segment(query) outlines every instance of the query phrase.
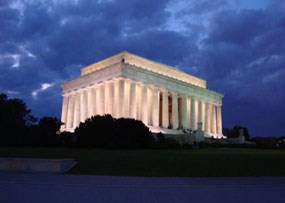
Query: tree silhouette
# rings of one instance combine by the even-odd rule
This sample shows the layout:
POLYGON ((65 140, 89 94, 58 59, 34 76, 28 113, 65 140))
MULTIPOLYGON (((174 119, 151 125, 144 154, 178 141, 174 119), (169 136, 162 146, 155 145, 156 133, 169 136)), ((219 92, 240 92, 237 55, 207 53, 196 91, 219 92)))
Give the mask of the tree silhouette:
POLYGON ((29 127, 29 131, 27 137, 26 144, 30 145, 39 146, 54 146, 59 145, 60 141, 58 133, 61 123, 61 122, 58 118, 54 117, 42 117, 37 125, 36 125, 29 127))
POLYGON ((147 127, 140 121, 134 119, 130 119, 126 118, 114 119, 111 115, 107 115, 101 116, 97 115, 87 119, 84 123, 80 123, 79 127, 75 128, 75 133, 77 137, 77 142, 79 146, 84 147, 104 147, 125 148, 150 147, 154 143, 154 139, 151 134, 148 127, 147 127))
POLYGON ((243 133, 244 133, 245 140, 249 140, 250 139, 250 135, 248 129, 245 127, 239 125, 235 125, 232 129, 224 128, 223 129, 223 134, 228 137, 231 138, 237 138, 239 135, 239 130, 242 129, 243 129, 243 133))
POLYGON ((31 111, 27 107, 23 100, 17 98, 13 99, 9 99, 6 94, 1 93, 0 96, 0 133, 1 131, 0 140, 0 145, 21 145, 23 142, 23 138, 24 140, 27 130, 27 128, 37 121, 35 117, 31 115, 31 111))
POLYGON ((84 123, 81 122, 79 126, 75 129, 75 133, 77 137, 77 142, 79 146, 84 147, 104 147, 110 143, 112 139, 114 132, 114 120, 111 115, 106 115, 102 116, 96 115, 97 116, 93 116, 90 118, 86 119, 84 123))

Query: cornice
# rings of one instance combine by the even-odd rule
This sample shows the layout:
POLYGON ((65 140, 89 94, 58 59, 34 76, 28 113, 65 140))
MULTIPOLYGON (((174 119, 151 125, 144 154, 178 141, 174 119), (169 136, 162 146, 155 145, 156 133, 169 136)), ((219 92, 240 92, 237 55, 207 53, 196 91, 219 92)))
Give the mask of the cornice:
POLYGON ((119 63, 110 66, 106 68, 87 74, 66 82, 61 85, 63 89, 63 94, 75 91, 105 82, 110 80, 123 79, 128 79, 151 86, 151 85, 161 89, 166 89, 173 92, 177 92, 179 94, 185 94, 191 96, 198 97, 196 98, 219 104, 223 103, 222 102, 223 95, 214 91, 210 90, 185 82, 160 74, 156 72, 147 70, 133 65, 123 63, 119 63))
POLYGON ((139 69, 135 66, 125 64, 123 69, 123 77, 130 78, 134 80, 142 82, 146 84, 156 85, 159 89, 160 88, 168 89, 169 91, 173 91, 178 93, 196 97, 204 100, 208 100, 212 102, 218 103, 222 103, 223 94, 207 89, 203 88, 184 82, 175 79, 150 71, 142 69, 139 69))
POLYGON ((114 64, 120 63, 124 63, 137 66, 137 67, 161 74, 162 75, 191 84, 204 88, 206 88, 206 81, 202 79, 186 73, 180 70, 170 66, 156 62, 150 60, 124 51, 118 54, 105 59, 98 62, 90 65, 81 69, 81 76, 89 74, 106 68, 114 64))

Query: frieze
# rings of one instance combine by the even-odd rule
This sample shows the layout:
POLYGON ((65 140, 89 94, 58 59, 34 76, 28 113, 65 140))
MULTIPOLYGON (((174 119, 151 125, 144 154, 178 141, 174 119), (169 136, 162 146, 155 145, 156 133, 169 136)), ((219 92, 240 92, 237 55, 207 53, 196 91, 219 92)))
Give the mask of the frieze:
POLYGON ((97 84, 105 81, 121 77, 128 79, 129 78, 141 83, 154 85, 160 88, 165 88, 169 90, 169 91, 173 91, 181 94, 185 94, 189 96, 194 96, 200 99, 209 101, 217 104, 221 104, 223 95, 214 91, 193 85, 186 82, 169 77, 156 72, 147 70, 136 66, 124 63, 118 63, 99 70, 79 77, 73 80, 71 80, 62 84, 63 94, 87 87, 93 84, 97 84))
POLYGON ((223 95, 219 93, 203 88, 196 86, 171 78, 167 77, 163 75, 146 70, 142 69, 138 69, 138 67, 126 64, 124 69, 123 67, 123 77, 129 78, 146 83, 152 84, 157 86, 160 88, 165 88, 176 92, 185 94, 190 96, 194 96, 200 98, 204 100, 209 100, 216 103, 221 103, 223 95))
POLYGON ((206 81, 197 77, 188 74, 180 70, 173 67, 146 59, 127 52, 123 52, 118 54, 98 62, 90 65, 81 69, 81 76, 83 76, 106 68, 114 64, 121 63, 119 62, 125 63, 139 67, 146 70, 173 78, 177 80, 180 80, 187 83, 193 84, 200 87, 206 88, 206 81))

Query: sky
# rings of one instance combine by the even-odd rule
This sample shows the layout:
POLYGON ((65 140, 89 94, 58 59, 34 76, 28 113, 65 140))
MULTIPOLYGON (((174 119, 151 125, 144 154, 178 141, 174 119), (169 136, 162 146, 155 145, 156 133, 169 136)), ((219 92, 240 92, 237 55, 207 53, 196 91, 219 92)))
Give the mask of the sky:
POLYGON ((224 94, 222 111, 223 119, 223 127, 230 128, 236 125, 247 127, 251 136, 285 136, 285 0, 158 0, 54 0, 0 0, 0 92, 7 94, 11 98, 20 98, 25 102, 33 115, 39 118, 45 116, 60 117, 62 101, 60 83, 80 76, 80 68, 125 50, 131 53, 165 64, 172 66, 190 74, 207 80, 207 88, 224 94))

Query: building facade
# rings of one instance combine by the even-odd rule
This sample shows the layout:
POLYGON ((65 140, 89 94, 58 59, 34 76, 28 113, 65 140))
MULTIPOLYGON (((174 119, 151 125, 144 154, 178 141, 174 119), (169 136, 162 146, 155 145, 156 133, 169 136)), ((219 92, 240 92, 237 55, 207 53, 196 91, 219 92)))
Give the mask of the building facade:
POLYGON ((82 122, 87 118, 96 115, 110 114, 115 118, 133 118, 141 121, 150 128, 151 132, 161 132, 171 134, 181 133, 181 129, 188 129, 197 130, 197 122, 202 122, 202 128, 205 132, 205 136, 218 138, 222 137, 222 115, 221 108, 223 95, 206 88, 206 81, 188 74, 172 67, 149 60, 127 52, 122 52, 81 69, 81 76, 63 83, 61 86, 63 91, 62 94, 63 98, 61 119, 63 124, 60 131, 73 131, 82 122))

